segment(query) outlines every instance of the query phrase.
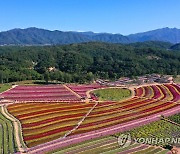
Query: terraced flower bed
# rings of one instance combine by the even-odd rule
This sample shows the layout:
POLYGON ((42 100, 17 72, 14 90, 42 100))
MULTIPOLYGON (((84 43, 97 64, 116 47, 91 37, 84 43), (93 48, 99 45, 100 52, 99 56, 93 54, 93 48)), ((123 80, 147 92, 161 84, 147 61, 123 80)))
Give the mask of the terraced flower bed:
MULTIPOLYGON (((30 147, 64 136, 67 132, 73 129, 77 124, 86 114, 95 103, 83 104, 71 104, 53 103, 49 104, 39 103, 34 103, 31 107, 31 103, 27 103, 25 104, 21 104, 9 105, 8 108, 9 112, 21 121, 23 129, 24 139, 27 145, 30 147)), ((177 104, 170 102, 166 102, 147 99, 133 98, 129 101, 117 102, 104 102, 98 104, 90 114, 89 114, 78 128, 78 129, 71 133, 71 135, 83 133, 104 128, 118 124, 130 121, 138 118, 142 118, 177 106, 177 104)))
POLYGON ((155 85, 142 87, 135 89, 135 95, 139 97, 143 97, 147 98, 158 99, 172 101, 176 102, 180 100, 180 89, 178 85, 172 84, 166 84, 164 85, 155 85), (152 95, 149 95, 149 93, 152 93, 152 95))
POLYGON ((76 104, 72 103, 66 104, 68 103, 51 103, 47 104, 43 103, 33 103, 33 105, 30 103, 21 104, 23 103, 19 104, 17 104, 9 105, 8 108, 9 112, 13 115, 18 119, 19 119, 22 124, 24 139, 26 143, 29 147, 59 138, 59 137, 63 137, 66 133, 75 127, 76 125, 80 120, 90 109, 93 105, 94 104, 88 104, 80 103, 76 104))

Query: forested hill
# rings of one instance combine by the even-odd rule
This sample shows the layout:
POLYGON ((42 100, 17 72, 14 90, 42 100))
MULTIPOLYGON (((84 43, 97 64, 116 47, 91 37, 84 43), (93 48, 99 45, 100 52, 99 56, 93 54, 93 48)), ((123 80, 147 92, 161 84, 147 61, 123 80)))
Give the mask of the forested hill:
POLYGON ((38 79, 57 80, 67 82, 83 82, 90 81, 97 77, 109 79, 108 78, 114 79, 124 76, 130 76, 130 77, 139 75, 155 73, 166 74, 180 74, 180 52, 173 51, 168 51, 164 49, 152 47, 152 48, 144 46, 136 47, 128 45, 113 44, 93 42, 88 43, 74 44, 69 45, 55 46, 19 47, 17 46, 13 47, 13 46, 0 47, 0 82, 6 82, 31 79, 38 79))
POLYGON ((91 32, 92 33, 87 32, 83 33, 79 32, 65 32, 56 30, 54 31, 47 30, 43 29, 33 28, 28 28, 26 29, 14 29, 9 31, 1 32, 0 33, 0 45, 55 45, 77 43, 95 41, 107 42, 114 43, 128 43, 129 41, 129 39, 125 36, 118 34, 99 33, 95 33, 91 32))

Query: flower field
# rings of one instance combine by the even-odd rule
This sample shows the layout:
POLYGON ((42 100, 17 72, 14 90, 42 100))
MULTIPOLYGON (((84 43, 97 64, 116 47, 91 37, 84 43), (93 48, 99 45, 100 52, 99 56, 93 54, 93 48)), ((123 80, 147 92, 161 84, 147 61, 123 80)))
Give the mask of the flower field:
POLYGON ((164 100, 168 101, 172 101, 176 102, 180 100, 180 87, 178 85, 174 84, 166 84, 164 85, 154 85, 150 86, 142 87, 135 89, 136 96, 141 97, 143 97, 153 99, 164 100))
MULTIPOLYGON (((80 101, 82 97, 83 98, 87 98, 86 92, 90 90, 91 90, 104 87, 98 84, 90 84, 88 85, 66 85, 68 86, 60 85, 56 85, 38 86, 18 86, 14 88, 10 89, 10 90, 0 94, 0 98, 4 98, 6 100, 20 101, 24 102, 24 101, 28 102, 37 101, 43 101, 47 102, 50 101, 65 102, 80 101), (78 94, 79 96, 79 97, 77 96, 78 94), (68 87, 70 88, 65 88, 68 87)), ((95 101, 96 97, 92 95, 91 95, 92 99, 94 99, 95 101)))
MULTIPOLYGON (((128 100, 120 101, 113 101, 97 102, 85 103, 81 102, 73 103, 54 103, 56 102, 46 103, 37 102, 31 103, 19 103, 8 105, 8 111, 16 118, 21 122, 24 140, 28 147, 35 147, 60 138, 64 138, 75 135, 95 131, 125 123, 138 119, 143 118, 160 113, 170 109, 176 108, 180 105, 176 103, 179 101, 179 88, 175 85, 154 85, 152 86, 142 87, 135 89, 136 96, 128 100)), ((83 89, 89 90, 90 86, 83 89)))
POLYGON ((9 100, 24 101, 80 101, 80 99, 78 97, 68 90, 62 85, 51 85, 49 86, 18 86, 10 90, 5 92, 0 95, 1 97, 5 97, 3 98, 9 100))

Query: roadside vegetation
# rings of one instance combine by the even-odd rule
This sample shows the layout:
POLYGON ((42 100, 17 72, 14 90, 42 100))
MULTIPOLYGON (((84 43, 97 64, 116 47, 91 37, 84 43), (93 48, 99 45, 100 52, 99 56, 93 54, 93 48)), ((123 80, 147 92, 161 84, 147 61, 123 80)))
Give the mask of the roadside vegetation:
POLYGON ((106 100, 113 101, 117 101, 127 98, 131 96, 131 91, 128 89, 126 89, 122 88, 124 89, 118 88, 109 88, 105 89, 95 90, 93 93, 98 97, 100 101, 108 101, 106 100))
POLYGON ((12 84, 0 84, 0 93, 5 91, 12 87, 12 84))

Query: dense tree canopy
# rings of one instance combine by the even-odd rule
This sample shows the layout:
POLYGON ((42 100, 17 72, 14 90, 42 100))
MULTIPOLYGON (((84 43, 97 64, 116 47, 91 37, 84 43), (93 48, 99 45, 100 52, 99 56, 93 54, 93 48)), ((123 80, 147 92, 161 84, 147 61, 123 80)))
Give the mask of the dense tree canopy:
POLYGON ((111 44, 105 43, 92 42, 88 43, 74 44, 69 45, 55 46, 24 46, 26 47, 18 46, 8 46, 0 47, 0 82, 8 82, 26 80, 32 79, 34 80, 39 79, 52 80, 56 80, 66 82, 84 82, 91 81, 95 78, 114 79, 124 76, 135 76, 154 73, 167 74, 180 74, 180 52, 171 51, 153 46, 151 47, 144 45, 137 46, 131 45, 111 44))

